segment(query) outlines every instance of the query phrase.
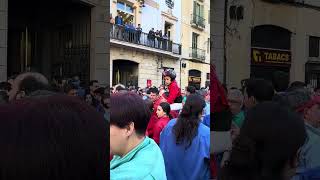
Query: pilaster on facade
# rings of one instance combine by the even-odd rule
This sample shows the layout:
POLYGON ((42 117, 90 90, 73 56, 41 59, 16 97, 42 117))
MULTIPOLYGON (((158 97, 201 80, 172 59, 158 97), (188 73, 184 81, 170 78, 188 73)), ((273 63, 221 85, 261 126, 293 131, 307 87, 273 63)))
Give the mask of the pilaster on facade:
POLYGON ((109 61, 106 61, 108 55, 109 55, 106 41, 105 36, 105 32, 107 32, 107 20, 109 16, 109 15, 106 14, 106 10, 108 5, 108 3, 101 3, 104 1, 91 1, 91 3, 96 5, 91 9, 91 48, 91 70, 91 76, 90 74, 91 79, 95 79, 99 81, 102 85, 106 85, 109 84, 109 80, 110 78, 106 75, 108 75, 110 70, 109 61))
POLYGON ((224 65, 225 61, 224 54, 225 48, 224 50, 225 45, 224 38, 225 34, 224 30, 225 16, 225 2, 223 1, 213 1, 212 8, 210 16, 210 26, 211 24, 210 38, 212 42, 211 51, 210 57, 211 61, 210 63, 215 65, 217 73, 218 78, 222 83, 225 78, 225 70, 224 65))
POLYGON ((8 15, 7 17, 8 11, 8 0, 0 0, 0 81, 5 81, 7 78, 7 40, 8 22, 8 15))

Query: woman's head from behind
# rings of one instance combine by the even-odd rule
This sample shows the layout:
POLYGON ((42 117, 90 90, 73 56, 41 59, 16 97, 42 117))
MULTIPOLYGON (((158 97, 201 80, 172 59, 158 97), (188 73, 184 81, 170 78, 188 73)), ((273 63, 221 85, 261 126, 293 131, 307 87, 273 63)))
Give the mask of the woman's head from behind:
POLYGON ((176 123, 173 129, 173 131, 176 137, 176 144, 181 144, 185 142, 187 142, 186 147, 188 147, 191 145, 193 138, 197 135, 199 124, 201 120, 202 114, 206 104, 204 98, 196 94, 193 94, 189 95, 184 105, 176 123))
POLYGON ((288 109, 281 106, 275 103, 267 102, 258 105, 248 112, 247 116, 240 133, 234 144, 229 162, 222 174, 223 179, 251 179, 267 180, 271 179, 276 180, 282 180, 289 179, 294 174, 298 161, 298 152, 305 142, 306 134, 303 121, 298 115, 288 109))
POLYGON ((151 115, 150 110, 146 103, 142 99, 140 96, 135 93, 129 92, 123 93, 117 93, 111 95, 110 112, 110 147, 111 153, 117 155, 122 156, 129 152, 133 148, 133 144, 135 144, 140 141, 144 138, 148 123, 151 115))
POLYGON ((169 118, 171 109, 170 107, 170 104, 166 102, 162 102, 157 108, 157 116, 160 118, 166 116, 168 116, 169 118))
POLYGON ((10 149, 2 148, 0 152, 1 179, 51 179, 55 180, 78 179, 82 180, 99 179, 107 178, 108 176, 105 170, 107 168, 106 163, 108 159, 107 147, 108 143, 108 125, 101 115, 91 107, 76 98, 59 95, 55 96, 36 98, 28 98, 13 102, 0 108, 1 123, 0 130, 0 143, 2 147, 10 147, 10 149))
POLYGON ((201 117, 203 112, 203 110, 205 107, 206 106, 204 98, 201 96, 196 94, 193 94, 189 95, 182 109, 181 115, 179 116, 184 117, 201 117))

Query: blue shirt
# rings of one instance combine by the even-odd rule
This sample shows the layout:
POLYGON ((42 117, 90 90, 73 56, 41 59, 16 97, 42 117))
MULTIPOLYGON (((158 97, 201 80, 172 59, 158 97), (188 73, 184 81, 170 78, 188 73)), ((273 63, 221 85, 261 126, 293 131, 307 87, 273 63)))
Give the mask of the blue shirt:
POLYGON ((123 20, 121 16, 116 16, 115 21, 116 24, 118 25, 122 25, 123 24, 123 20))
POLYGON ((203 124, 199 122, 198 132, 192 141, 191 146, 186 149, 185 150, 186 144, 182 144, 176 145, 175 136, 172 131, 177 119, 172 119, 163 130, 160 136, 160 148, 163 154, 165 165, 167 177, 168 180, 202 180, 210 178, 209 162, 210 158, 210 129, 203 124))
POLYGON ((305 169, 309 169, 313 168, 320 167, 320 158, 319 154, 320 150, 320 133, 319 129, 315 128, 310 125, 306 123, 305 124, 307 135, 307 139, 305 144, 302 148, 301 150, 301 154, 299 164, 299 168, 305 169))
POLYGON ((148 137, 144 137, 146 138, 136 147, 123 157, 118 156, 114 156, 114 157, 110 163, 110 179, 113 180, 166 180, 166 176, 163 157, 161 152, 157 144, 153 140, 148 137))
POLYGON ((206 101, 206 105, 204 109, 204 115, 210 115, 210 103, 207 103, 206 101))
POLYGON ((203 118, 203 119, 202 123, 208 127, 210 128, 210 113, 209 115, 205 115, 203 118))

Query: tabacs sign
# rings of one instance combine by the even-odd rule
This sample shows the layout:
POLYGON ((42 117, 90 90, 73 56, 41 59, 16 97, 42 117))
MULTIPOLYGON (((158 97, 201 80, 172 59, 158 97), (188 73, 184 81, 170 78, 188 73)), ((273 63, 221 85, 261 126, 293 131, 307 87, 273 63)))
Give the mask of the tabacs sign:
POLYGON ((259 48, 252 48, 251 59, 251 64, 254 65, 275 65, 290 66, 291 64, 291 53, 290 51, 280 50, 269 49, 259 48))
POLYGON ((188 80, 189 78, 189 82, 196 83, 201 83, 201 77, 191 76, 189 76, 188 80))

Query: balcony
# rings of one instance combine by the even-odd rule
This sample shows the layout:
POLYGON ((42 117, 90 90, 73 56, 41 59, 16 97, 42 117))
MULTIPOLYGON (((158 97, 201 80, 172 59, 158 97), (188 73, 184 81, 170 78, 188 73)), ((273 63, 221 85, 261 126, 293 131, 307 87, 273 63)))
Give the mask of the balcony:
POLYGON ((205 27, 205 20, 204 18, 200 16, 195 14, 191 14, 191 24, 192 26, 200 29, 204 29, 205 27))
POLYGON ((190 52, 189 57, 190 57, 196 60, 203 62, 205 61, 205 50, 199 49, 194 48, 190 47, 189 52, 190 52))
POLYGON ((174 43, 170 40, 169 39, 155 36, 151 36, 146 33, 141 31, 137 31, 136 29, 130 29, 125 27, 121 25, 109 24, 111 25, 110 32, 110 38, 113 39, 132 44, 140 45, 143 46, 158 50, 169 52, 177 55, 181 55, 181 44, 174 43))

